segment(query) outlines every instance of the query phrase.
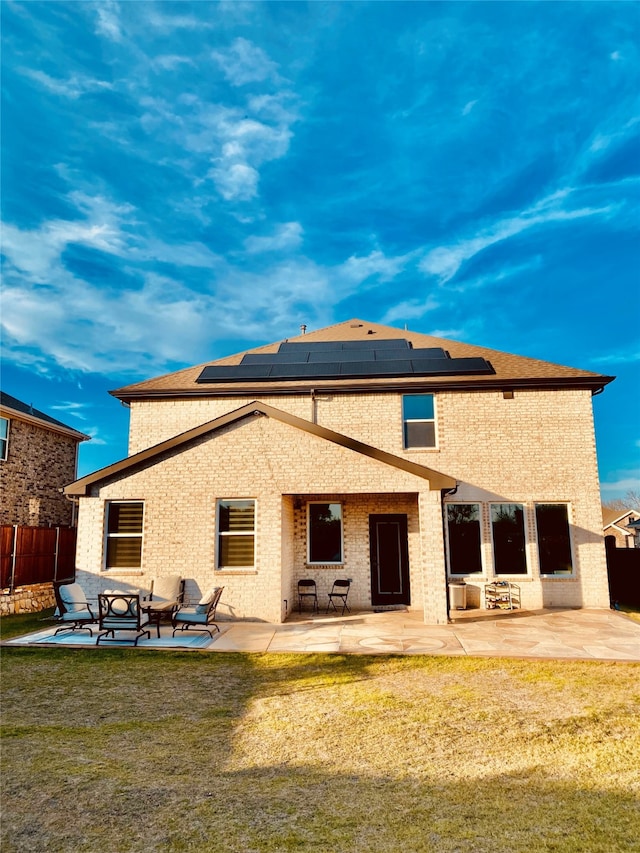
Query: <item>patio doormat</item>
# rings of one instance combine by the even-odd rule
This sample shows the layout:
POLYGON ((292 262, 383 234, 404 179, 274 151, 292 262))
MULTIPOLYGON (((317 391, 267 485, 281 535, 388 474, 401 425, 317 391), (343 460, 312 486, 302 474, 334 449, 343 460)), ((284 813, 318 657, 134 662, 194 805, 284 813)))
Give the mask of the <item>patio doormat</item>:
MULTIPOLYGON (((54 636, 55 627, 47 630, 6 641, 6 645, 52 645, 96 647, 96 634, 92 638, 87 631, 63 631, 54 636)), ((215 634, 213 639, 203 632, 198 634, 186 634, 185 632, 181 635, 147 639, 143 638, 138 641, 138 648, 162 649, 173 648, 204 649, 213 643, 220 634, 215 634)), ((101 642, 97 648, 120 647, 133 647, 132 635, 128 633, 122 633, 119 637, 116 631, 116 640, 106 640, 101 642)))

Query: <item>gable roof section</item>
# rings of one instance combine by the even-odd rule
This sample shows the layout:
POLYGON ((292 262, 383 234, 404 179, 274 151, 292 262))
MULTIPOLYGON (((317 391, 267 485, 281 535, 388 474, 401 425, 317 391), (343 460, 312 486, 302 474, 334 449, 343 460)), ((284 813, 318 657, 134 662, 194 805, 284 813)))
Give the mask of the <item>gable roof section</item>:
POLYGON ((434 470, 381 450, 263 403, 253 402, 242 407, 119 461, 77 480, 63 489, 66 494, 82 496, 87 494, 87 489, 92 485, 153 462, 165 452, 179 448, 194 440, 251 416, 264 416, 273 418, 301 430, 376 460, 408 472, 428 481, 430 490, 446 489, 455 487, 456 483, 455 479, 434 470))
POLYGON ((90 436, 84 434, 42 412, 4 392, 0 392, 0 413, 9 418, 13 417, 68 436, 79 442, 89 440, 90 436))
POLYGON ((292 393, 303 393, 313 390, 323 391, 386 390, 478 390, 486 388, 512 389, 526 387, 545 388, 578 387, 600 392, 613 377, 455 341, 354 319, 289 339, 277 342, 111 391, 112 395, 124 401, 170 397, 256 395, 292 393), (256 382, 245 381, 197 382, 205 369, 238 366, 247 355, 254 361, 256 356, 278 355, 282 344, 303 344, 308 348, 314 344, 343 342, 368 343, 374 350, 376 341, 407 341, 414 350, 442 350, 453 360, 480 359, 489 364, 491 370, 479 373, 461 371, 455 375, 403 375, 399 372, 383 376, 344 377, 307 374, 288 378, 267 377, 256 382))

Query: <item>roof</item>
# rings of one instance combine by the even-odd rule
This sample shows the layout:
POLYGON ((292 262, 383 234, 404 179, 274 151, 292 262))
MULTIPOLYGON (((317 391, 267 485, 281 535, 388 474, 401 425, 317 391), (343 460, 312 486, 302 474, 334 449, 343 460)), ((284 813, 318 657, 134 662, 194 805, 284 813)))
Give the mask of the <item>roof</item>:
POLYGON ((618 508, 613 509, 605 507, 602 508, 603 524, 604 529, 611 526, 616 525, 621 521, 625 519, 630 515, 634 515, 638 513, 638 510, 627 508, 622 509, 618 508))
POLYGON ((58 420, 4 392, 0 392, 0 410, 5 413, 10 417, 16 417, 24 421, 36 423, 40 426, 65 434, 79 441, 89 440, 90 436, 84 434, 70 427, 58 420))
POLYGON ((392 390, 416 388, 433 390, 536 387, 580 387, 599 392, 613 377, 451 340, 354 319, 282 341, 277 342, 117 389, 109 393, 124 401, 169 397, 254 395, 300 393, 316 390, 337 392, 359 390, 392 390), (382 376, 325 376, 322 372, 287 378, 269 377, 255 381, 225 379, 220 381, 197 382, 206 368, 240 365, 246 355, 277 355, 281 345, 291 343, 310 345, 321 342, 373 342, 392 341, 405 341, 416 350, 442 349, 450 359, 485 360, 492 370, 479 372, 459 372, 454 375, 403 375, 399 373, 382 376))
POLYGON ((430 490, 446 489, 455 487, 457 481, 449 476, 374 447, 263 403, 253 402, 240 408, 121 460, 84 477, 65 487, 64 492, 71 495, 86 495, 88 487, 94 484, 156 462, 162 454, 179 448, 194 440, 248 417, 261 416, 270 417, 368 457, 408 472, 428 481, 430 490))

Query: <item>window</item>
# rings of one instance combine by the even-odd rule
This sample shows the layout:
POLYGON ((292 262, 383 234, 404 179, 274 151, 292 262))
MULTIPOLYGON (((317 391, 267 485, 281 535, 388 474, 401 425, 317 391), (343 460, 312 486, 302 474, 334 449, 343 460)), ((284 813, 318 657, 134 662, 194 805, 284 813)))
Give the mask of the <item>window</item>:
POLYGON ((338 503, 325 503, 313 502, 308 505, 308 563, 343 563, 342 505, 338 503))
POLYGON ((466 575, 482 572, 481 547, 480 504, 446 504, 448 544, 449 568, 449 574, 466 575))
POLYGON ((422 394, 418 395, 403 395, 403 414, 404 448, 430 448, 435 447, 436 443, 435 427, 434 398, 432 394, 422 394))
POLYGON ((255 569, 255 499, 225 499, 218 501, 218 569, 255 569))
POLYGON ((140 568, 142 564, 143 514, 144 505, 141 501, 134 502, 108 502, 107 507, 107 530, 106 569, 121 569, 140 568))
POLYGON ((0 416, 0 461, 6 461, 8 455, 9 419, 0 416))
POLYGON ((493 538, 495 575, 506 575, 527 574, 525 543, 524 510, 522 504, 504 504, 492 504, 491 509, 491 519, 493 538))
POLYGON ((569 575, 573 572, 568 510, 566 504, 537 504, 535 508, 540 573, 546 575, 569 575))

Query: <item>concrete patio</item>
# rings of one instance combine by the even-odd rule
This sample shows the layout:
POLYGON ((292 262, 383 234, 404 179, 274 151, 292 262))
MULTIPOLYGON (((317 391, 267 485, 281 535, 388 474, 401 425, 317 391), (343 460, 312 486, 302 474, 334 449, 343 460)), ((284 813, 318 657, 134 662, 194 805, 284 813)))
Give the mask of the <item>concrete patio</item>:
MULTIPOLYGON (((640 662, 640 624, 621 613, 611 610, 581 610, 501 611, 468 610, 452 612, 452 620, 448 625, 432 626, 423 624, 421 612, 399 611, 377 613, 360 612, 342 617, 333 615, 293 614, 286 623, 279 625, 255 622, 219 622, 220 630, 210 642, 208 636, 189 632, 191 636, 178 636, 172 641, 170 625, 162 625, 162 639, 140 640, 138 648, 190 648, 216 652, 283 652, 361 654, 412 654, 640 662)), ((9 641, 7 645, 95 646, 95 642, 86 631, 61 634, 53 638, 55 627, 52 623, 38 633, 9 641)))

